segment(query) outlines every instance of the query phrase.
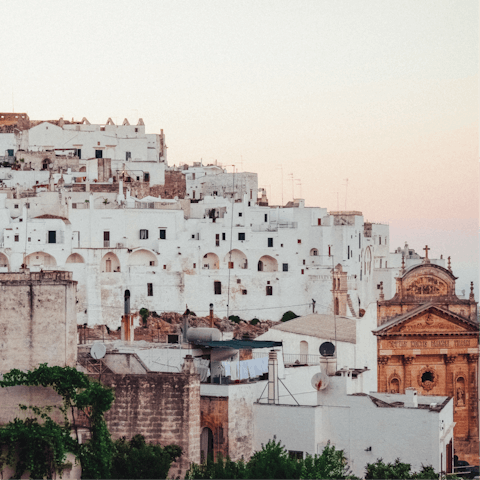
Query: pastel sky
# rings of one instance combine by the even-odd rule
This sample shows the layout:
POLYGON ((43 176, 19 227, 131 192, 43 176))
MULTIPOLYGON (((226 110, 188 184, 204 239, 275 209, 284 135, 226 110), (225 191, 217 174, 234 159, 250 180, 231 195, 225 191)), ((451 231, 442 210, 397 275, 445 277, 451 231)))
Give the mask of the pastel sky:
POLYGON ((478 92, 478 1, 418 0, 214 1, 43 0, 1 2, 0 111, 28 112, 31 119, 88 118, 92 123, 144 119, 149 132, 165 131, 170 165, 202 160, 207 163, 235 164, 239 170, 259 172, 259 184, 267 189, 271 203, 282 202, 293 197, 305 197, 307 205, 363 211, 367 220, 390 223, 392 249, 407 242, 419 251, 428 243, 433 256, 451 256, 455 275, 459 276, 457 291, 467 289, 471 280, 478 284, 478 155, 479 151, 478 92))

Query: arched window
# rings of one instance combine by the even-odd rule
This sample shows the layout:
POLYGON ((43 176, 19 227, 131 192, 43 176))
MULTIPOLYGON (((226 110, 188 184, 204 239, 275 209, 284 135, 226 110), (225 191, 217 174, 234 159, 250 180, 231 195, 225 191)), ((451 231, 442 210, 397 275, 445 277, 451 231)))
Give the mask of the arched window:
POLYGON ((263 263, 260 259, 258 262, 258 271, 263 271, 263 263))
POLYGON ((335 315, 339 315, 339 301, 337 297, 335 299, 335 315))
POLYGON ((212 430, 205 426, 202 430, 200 439, 201 461, 205 461, 208 457, 213 457, 213 446, 214 442, 212 430))
POLYGON ((318 249, 314 248, 312 248, 310 252, 310 255, 313 256, 318 256, 318 249))
POLYGON ((306 365, 308 362, 308 342, 304 341, 301 341, 300 344, 300 364, 306 365))
POLYGON ((400 393, 400 382, 398 378, 393 378, 390 383, 390 393, 400 393))

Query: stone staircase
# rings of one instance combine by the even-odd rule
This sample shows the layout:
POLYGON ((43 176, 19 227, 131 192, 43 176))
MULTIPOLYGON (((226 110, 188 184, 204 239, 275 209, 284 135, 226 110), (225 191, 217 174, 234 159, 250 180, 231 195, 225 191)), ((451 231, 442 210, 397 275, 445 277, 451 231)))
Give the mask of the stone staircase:
POLYGON ((354 309, 351 297, 350 298, 350 294, 347 294, 347 303, 351 313, 354 318, 357 318, 357 315, 354 309))

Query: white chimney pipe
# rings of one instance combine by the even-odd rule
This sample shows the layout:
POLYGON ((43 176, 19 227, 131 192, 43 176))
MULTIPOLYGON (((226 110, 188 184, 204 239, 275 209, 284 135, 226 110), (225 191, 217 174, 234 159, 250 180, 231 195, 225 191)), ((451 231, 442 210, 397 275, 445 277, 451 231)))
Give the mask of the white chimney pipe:
POLYGON ((268 370, 268 404, 279 404, 278 385, 278 365, 277 352, 273 350, 269 351, 268 370))

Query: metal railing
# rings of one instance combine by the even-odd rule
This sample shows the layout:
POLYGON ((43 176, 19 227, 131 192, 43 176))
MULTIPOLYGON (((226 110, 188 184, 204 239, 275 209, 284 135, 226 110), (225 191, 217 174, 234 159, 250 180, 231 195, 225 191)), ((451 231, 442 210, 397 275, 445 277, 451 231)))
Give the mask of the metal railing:
POLYGON ((285 366, 309 365, 319 365, 320 355, 306 354, 285 354, 284 352, 283 357, 285 366))

